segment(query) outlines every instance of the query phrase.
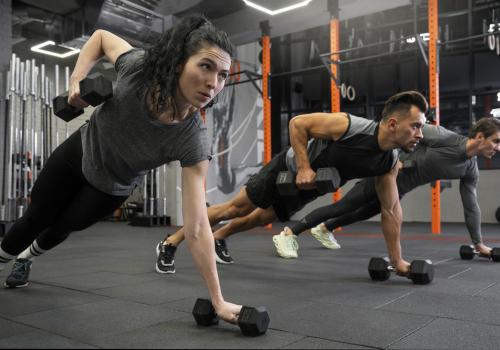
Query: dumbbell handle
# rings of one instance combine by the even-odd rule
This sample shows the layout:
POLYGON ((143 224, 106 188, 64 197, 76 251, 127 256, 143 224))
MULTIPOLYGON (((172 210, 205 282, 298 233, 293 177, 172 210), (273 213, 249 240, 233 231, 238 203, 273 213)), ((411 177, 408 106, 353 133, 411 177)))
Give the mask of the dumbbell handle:
MULTIPOLYGON (((391 265, 390 264, 387 268, 388 271, 390 272, 397 273, 397 268, 391 265)), ((409 280, 410 278, 410 271, 408 268, 408 271, 403 275, 400 276, 407 277, 409 280)))
MULTIPOLYGON (((390 272, 397 273, 397 268, 391 265, 390 264, 387 268, 388 271, 390 272)), ((410 270, 408 270, 409 271, 402 276, 409 278, 410 278, 410 270)))

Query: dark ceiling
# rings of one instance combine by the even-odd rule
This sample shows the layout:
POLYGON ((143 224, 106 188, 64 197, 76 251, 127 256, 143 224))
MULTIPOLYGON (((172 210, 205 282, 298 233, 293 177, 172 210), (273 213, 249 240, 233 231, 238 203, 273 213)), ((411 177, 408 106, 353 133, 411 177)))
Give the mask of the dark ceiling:
MULTIPOLYGON (((81 47, 95 28, 108 30, 122 37, 135 46, 145 46, 156 41, 163 31, 169 28, 177 17, 190 13, 202 13, 215 22, 217 26, 229 33, 234 43, 240 45, 257 40, 261 34, 258 24, 265 19, 270 21, 274 37, 328 23, 330 17, 327 8, 327 0, 314 0, 303 10, 297 11, 292 15, 270 16, 246 6, 243 0, 12 0, 12 39, 13 51, 21 55, 30 55, 30 47, 43 41, 50 40, 73 47, 81 47)), ((362 0, 339 0, 342 17, 349 18, 393 7, 407 5, 410 0, 386 0, 382 1, 362 0)), ((297 3, 298 0, 252 0, 273 10, 277 6, 283 6, 297 3)))
MULTIPOLYGON (((199 12, 204 14, 212 20, 240 10, 246 6, 243 1, 235 0, 193 0, 171 1, 148 0, 12 0, 13 45, 29 39, 49 39, 58 42, 65 42, 90 32, 96 27, 111 29, 132 41, 143 42, 149 38, 142 33, 146 32, 157 31, 161 32, 164 25, 162 17, 175 16, 181 16, 187 13, 199 12)), ((155 38, 151 36, 151 42, 155 38)))

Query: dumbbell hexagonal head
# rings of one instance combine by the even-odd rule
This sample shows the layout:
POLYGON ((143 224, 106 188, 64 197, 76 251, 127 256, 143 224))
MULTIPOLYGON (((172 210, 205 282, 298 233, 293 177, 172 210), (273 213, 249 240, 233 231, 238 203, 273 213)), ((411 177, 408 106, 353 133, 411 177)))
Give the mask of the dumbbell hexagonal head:
POLYGON ((460 255, 461 259, 466 260, 472 260, 474 256, 475 253, 473 252, 475 251, 473 246, 467 245, 462 245, 460 248, 460 255))
POLYGON ((377 281, 385 281, 389 279, 390 275, 390 268, 389 270, 390 263, 387 257, 381 258, 383 257, 374 257, 370 259, 368 268, 369 274, 372 280, 377 281))
POLYGON ((194 307, 192 313, 195 319, 197 324, 203 326, 210 326, 218 324, 219 318, 216 313, 214 308, 210 300, 198 298, 200 299, 197 299, 194 307))
POLYGON ((243 306, 240 312, 238 319, 238 324, 240 328, 243 335, 250 336, 256 336, 264 334, 267 330, 270 320, 268 313, 265 307, 262 306, 258 307, 253 307, 243 306))
POLYGON ((496 262, 499 262, 500 260, 500 248, 492 248, 491 253, 491 259, 496 262))
POLYGON ((112 83, 111 81, 107 79, 99 73, 95 73, 90 75, 86 78, 80 82, 80 94, 82 99, 94 107, 97 106, 113 96, 112 83))
POLYGON ((340 176, 336 168, 331 167, 329 168, 319 168, 316 173, 315 181, 316 187, 319 193, 323 194, 330 193, 335 191, 339 188, 341 180, 340 176))
POLYGON ((433 279, 434 271, 432 262, 429 260, 415 260, 411 262, 410 269, 409 277, 413 282, 415 284, 426 284, 430 283, 433 279))
POLYGON ((82 114, 83 114, 83 110, 73 106, 68 103, 68 91, 58 96, 53 99, 53 110, 55 115, 67 122, 72 120, 82 114))
POLYGON ((295 177, 293 173, 289 171, 281 171, 278 175, 276 181, 276 185, 281 196, 293 196, 298 194, 298 190, 295 183, 295 177))

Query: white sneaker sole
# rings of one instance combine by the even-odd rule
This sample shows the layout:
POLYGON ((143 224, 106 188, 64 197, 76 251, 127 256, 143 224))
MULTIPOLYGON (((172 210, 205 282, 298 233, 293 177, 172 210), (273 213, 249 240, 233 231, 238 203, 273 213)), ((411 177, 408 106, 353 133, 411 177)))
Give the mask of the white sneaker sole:
POLYGON ((220 258, 219 257, 216 252, 215 254, 216 262, 220 264, 224 264, 229 265, 227 264, 232 264, 234 263, 234 259, 232 262, 227 262, 223 260, 220 258))
POLYGON ((156 252, 157 258, 159 257, 160 249, 160 244, 161 243, 157 244, 156 248, 156 252))
POLYGON ((28 286, 29 284, 29 282, 27 282, 24 284, 16 286, 12 286, 8 285, 5 281, 4 286, 6 288, 12 289, 17 288, 23 288, 28 286))
POLYGON ((171 271, 163 271, 159 269, 157 265, 155 265, 155 268, 158 273, 163 274, 173 274, 175 273, 175 269, 171 271))

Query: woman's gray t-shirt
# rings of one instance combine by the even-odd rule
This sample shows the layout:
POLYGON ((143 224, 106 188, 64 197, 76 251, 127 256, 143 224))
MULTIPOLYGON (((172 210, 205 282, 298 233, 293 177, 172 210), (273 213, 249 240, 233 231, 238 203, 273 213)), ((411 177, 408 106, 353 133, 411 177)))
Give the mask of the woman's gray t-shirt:
POLYGON ((210 158, 208 149, 207 130, 198 113, 192 117, 177 124, 163 124, 150 115, 146 103, 144 82, 141 67, 144 50, 132 49, 119 57, 116 61, 117 80, 113 93, 113 98, 96 108, 88 123, 81 128, 83 155, 82 166, 84 177, 96 188, 106 193, 119 196, 129 195, 136 186, 142 183, 143 175, 149 170, 174 160, 179 160, 182 167, 190 166, 210 158))

